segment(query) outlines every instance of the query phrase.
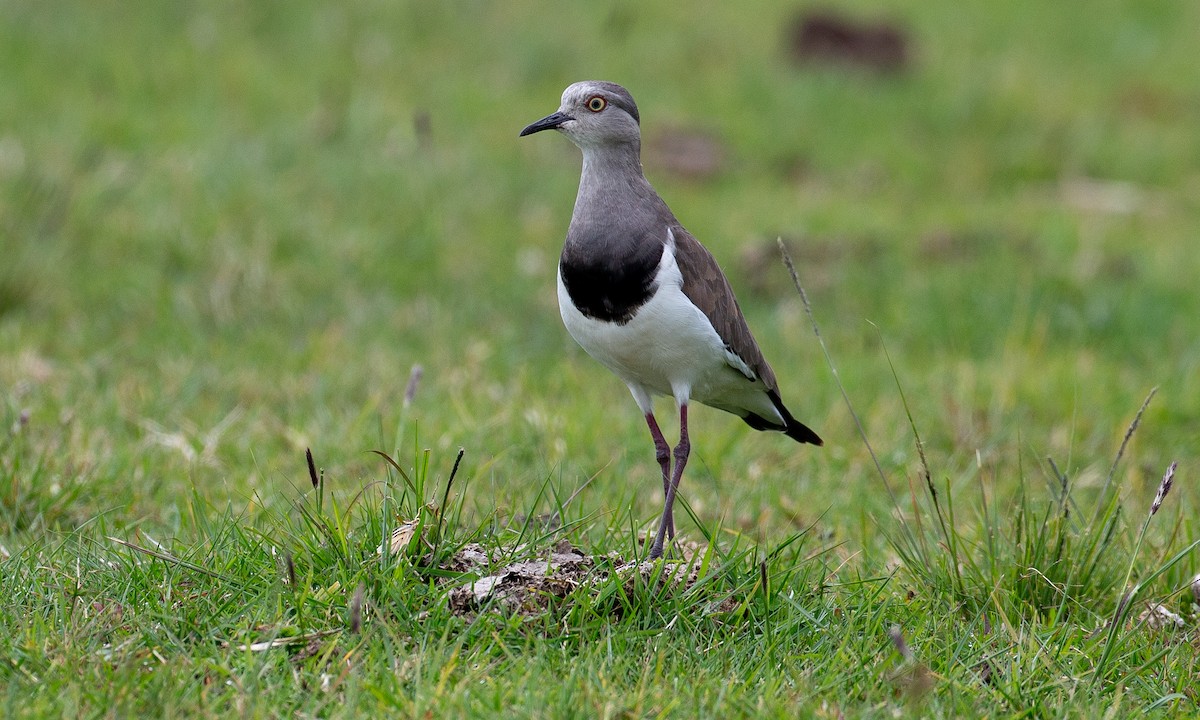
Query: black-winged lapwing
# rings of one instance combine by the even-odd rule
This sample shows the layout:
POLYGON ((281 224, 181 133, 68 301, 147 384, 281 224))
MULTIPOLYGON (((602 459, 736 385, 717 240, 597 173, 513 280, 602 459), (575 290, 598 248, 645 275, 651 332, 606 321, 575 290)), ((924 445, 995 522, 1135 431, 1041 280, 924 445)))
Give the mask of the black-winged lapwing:
POLYGON ((522 129, 521 136, 552 129, 562 132, 583 151, 583 165, 577 198, 559 265, 557 286, 561 317, 569 333, 587 353, 618 375, 628 386, 649 427, 662 473, 665 497, 664 511, 649 556, 661 557, 666 534, 674 538, 673 503, 689 455, 688 406, 692 400, 735 414, 755 429, 780 431, 800 443, 823 444, 816 433, 793 417, 780 398, 776 378, 753 337, 728 282, 713 256, 680 223, 644 176, 640 158, 640 117, 632 96, 622 87, 610 82, 589 81, 572 84, 564 91, 558 111, 522 129), (680 416, 680 437, 673 456, 653 414, 652 395, 673 396, 680 416))

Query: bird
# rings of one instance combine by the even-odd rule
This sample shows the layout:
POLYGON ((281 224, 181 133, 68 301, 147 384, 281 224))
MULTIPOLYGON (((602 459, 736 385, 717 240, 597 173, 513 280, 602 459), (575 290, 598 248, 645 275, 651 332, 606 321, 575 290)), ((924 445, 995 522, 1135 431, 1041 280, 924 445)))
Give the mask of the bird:
POLYGON ((628 387, 649 428, 663 480, 664 508, 649 554, 651 559, 662 558, 666 536, 674 540, 673 504, 692 448, 687 428, 689 403, 696 402, 734 414, 756 430, 778 431, 800 443, 822 446, 822 438, 794 417, 780 398, 777 378, 752 335, 729 282, 712 254, 684 228, 644 175, 640 156, 641 134, 639 110, 631 94, 619 84, 603 81, 582 81, 566 87, 557 111, 521 129, 520 138, 551 129, 560 132, 582 150, 582 169, 577 196, 558 267, 557 292, 561 318, 569 334, 593 358, 617 375, 628 387), (653 396, 673 397, 679 417, 679 440, 672 451, 654 415, 653 396))

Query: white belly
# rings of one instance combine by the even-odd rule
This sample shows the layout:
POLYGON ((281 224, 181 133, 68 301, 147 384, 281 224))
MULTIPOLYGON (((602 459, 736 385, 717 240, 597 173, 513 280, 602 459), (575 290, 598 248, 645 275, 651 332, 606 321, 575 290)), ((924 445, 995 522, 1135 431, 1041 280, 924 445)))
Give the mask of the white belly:
POLYGON ((586 317, 572 303, 560 276, 558 282, 560 313, 569 333, 589 355, 607 367, 628 384, 639 386, 652 394, 675 395, 677 389, 687 394, 706 376, 728 367, 724 361, 724 344, 701 311, 694 307, 680 289, 674 286, 660 287, 653 297, 641 307, 630 321, 622 325, 586 317))
POLYGON ((626 383, 644 411, 649 412, 649 395, 667 395, 685 403, 690 399, 743 416, 749 411, 771 419, 780 417, 766 395, 762 381, 753 381, 734 366, 742 362, 732 355, 706 316, 682 291, 682 278, 669 248, 659 269, 658 291, 624 325, 586 317, 573 304, 559 272, 557 284, 560 312, 568 332, 589 355, 611 370, 626 383))

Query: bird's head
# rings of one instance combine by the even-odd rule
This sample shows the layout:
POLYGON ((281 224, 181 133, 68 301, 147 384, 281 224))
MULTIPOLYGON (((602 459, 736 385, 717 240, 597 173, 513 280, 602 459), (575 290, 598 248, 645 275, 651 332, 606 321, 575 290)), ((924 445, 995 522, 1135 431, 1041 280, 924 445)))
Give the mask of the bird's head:
POLYGON ((520 132, 521 137, 545 130, 555 129, 561 132, 581 148, 631 144, 637 146, 640 140, 640 121, 637 106, 629 92, 615 83, 599 81, 585 81, 572 84, 564 91, 558 111, 526 127, 520 132))

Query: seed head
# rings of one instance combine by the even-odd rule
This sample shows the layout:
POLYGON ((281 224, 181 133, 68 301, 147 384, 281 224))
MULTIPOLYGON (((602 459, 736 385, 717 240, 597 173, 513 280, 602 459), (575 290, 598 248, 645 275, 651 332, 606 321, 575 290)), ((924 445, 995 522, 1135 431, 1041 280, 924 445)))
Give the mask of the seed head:
POLYGON ((1164 475, 1152 505, 1150 513, 1151 517, 1157 513, 1170 490, 1172 486, 1175 472, 1177 467, 1177 462, 1173 461, 1164 475))

